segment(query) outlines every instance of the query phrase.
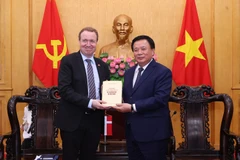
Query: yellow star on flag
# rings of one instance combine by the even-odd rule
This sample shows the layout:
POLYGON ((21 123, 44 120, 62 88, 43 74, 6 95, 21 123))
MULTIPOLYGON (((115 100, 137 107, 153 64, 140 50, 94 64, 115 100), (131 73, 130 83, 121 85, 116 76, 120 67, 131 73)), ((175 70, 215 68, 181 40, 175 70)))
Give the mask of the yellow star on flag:
POLYGON ((202 54, 199 50, 199 48, 203 41, 203 38, 198 39, 194 41, 186 30, 185 31, 185 44, 181 46, 177 47, 176 51, 178 51, 184 53, 185 53, 185 68, 192 59, 194 57, 204 60, 206 60, 202 54))

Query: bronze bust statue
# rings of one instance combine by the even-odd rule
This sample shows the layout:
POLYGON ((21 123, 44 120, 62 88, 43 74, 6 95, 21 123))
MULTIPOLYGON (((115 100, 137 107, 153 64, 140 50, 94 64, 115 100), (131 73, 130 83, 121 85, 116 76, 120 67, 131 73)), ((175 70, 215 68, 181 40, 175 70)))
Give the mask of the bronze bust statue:
POLYGON ((100 53, 108 53, 109 56, 112 56, 116 58, 124 57, 125 60, 127 56, 128 57, 133 57, 133 54, 131 48, 131 43, 129 40, 129 36, 132 32, 133 31, 132 20, 129 16, 122 14, 121 14, 114 18, 112 30, 113 32, 116 36, 116 41, 107 45, 102 47, 98 56, 102 54, 100 53))

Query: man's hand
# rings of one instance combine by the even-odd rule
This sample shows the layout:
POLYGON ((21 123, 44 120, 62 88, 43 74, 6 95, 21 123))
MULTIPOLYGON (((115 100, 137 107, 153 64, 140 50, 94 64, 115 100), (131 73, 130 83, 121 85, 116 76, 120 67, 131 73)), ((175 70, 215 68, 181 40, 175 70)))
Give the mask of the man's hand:
POLYGON ((121 103, 123 104, 116 104, 116 106, 112 106, 112 108, 116 109, 118 112, 127 113, 127 112, 131 112, 131 104, 125 103, 121 103))
POLYGON ((107 103, 101 100, 97 100, 93 99, 92 102, 92 108, 94 109, 105 110, 111 108, 111 106, 107 106, 103 105, 103 104, 107 103))

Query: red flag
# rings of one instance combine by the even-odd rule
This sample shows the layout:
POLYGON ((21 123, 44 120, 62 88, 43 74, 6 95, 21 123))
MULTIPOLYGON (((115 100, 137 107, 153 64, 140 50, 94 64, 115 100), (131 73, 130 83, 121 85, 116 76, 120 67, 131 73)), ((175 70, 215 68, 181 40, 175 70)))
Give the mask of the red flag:
POLYGON ((186 0, 186 4, 185 9, 180 35, 173 63, 172 74, 173 72, 173 79, 177 85, 188 85, 192 86, 205 85, 212 85, 210 75, 207 56, 204 44, 198 16, 196 7, 195 0, 186 0))
POLYGON ((32 69, 36 75, 39 79, 44 85, 46 87, 56 86, 58 83, 58 74, 60 62, 61 58, 67 54, 68 54, 68 48, 67 50, 66 40, 63 31, 59 16, 58 11, 55 0, 47 0, 41 28, 38 40, 35 51, 32 69))
POLYGON ((104 135, 107 136, 112 136, 112 116, 110 115, 105 115, 104 118, 104 135))

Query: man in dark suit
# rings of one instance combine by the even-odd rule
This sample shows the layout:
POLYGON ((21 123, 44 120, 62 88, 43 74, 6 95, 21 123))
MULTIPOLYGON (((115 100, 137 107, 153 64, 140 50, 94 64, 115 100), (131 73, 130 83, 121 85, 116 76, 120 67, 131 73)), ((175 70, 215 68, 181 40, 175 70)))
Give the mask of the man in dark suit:
POLYGON ((102 82, 109 79, 110 73, 107 65, 101 60, 94 57, 94 52, 95 52, 98 39, 98 33, 96 29, 87 26, 80 31, 79 36, 80 51, 68 55, 62 58, 59 72, 58 83, 61 98, 55 119, 55 124, 60 130, 62 140, 63 152, 63 160, 76 160, 80 150, 80 160, 95 160, 95 154, 100 138, 101 130, 103 126, 104 114, 104 110, 110 108, 103 105, 104 102, 100 100, 101 95, 100 93, 102 82))
POLYGON ((113 108, 120 112, 126 113, 126 137, 129 160, 166 160, 166 154, 168 146, 168 140, 172 133, 169 111, 168 102, 170 96, 172 81, 172 75, 170 70, 166 67, 158 63, 152 58, 155 53, 155 45, 153 40, 148 36, 142 35, 133 39, 131 47, 134 53, 134 56, 138 64, 126 71, 124 78, 123 97, 124 103, 120 104, 113 108))

